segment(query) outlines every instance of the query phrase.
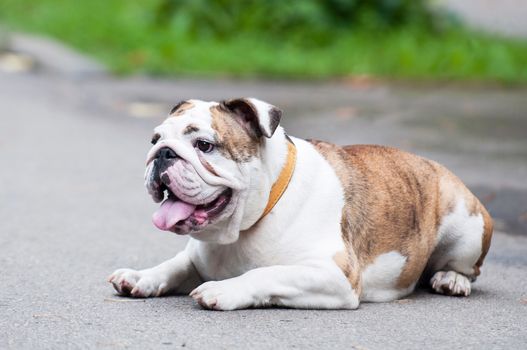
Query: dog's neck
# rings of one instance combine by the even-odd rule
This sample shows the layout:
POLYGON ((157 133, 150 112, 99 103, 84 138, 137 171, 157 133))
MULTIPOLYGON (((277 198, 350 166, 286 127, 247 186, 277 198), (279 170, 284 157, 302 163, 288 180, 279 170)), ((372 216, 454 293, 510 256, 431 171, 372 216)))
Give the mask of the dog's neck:
POLYGON ((250 185, 245 202, 244 216, 240 227, 242 231, 246 230, 254 226, 262 217, 272 195, 272 187, 279 180, 287 160, 289 151, 288 146, 289 142, 283 129, 279 127, 271 138, 264 140, 260 159, 261 165, 251 177, 254 182, 250 185))
POLYGON ((272 211, 274 207, 278 202, 286 190, 292 178, 295 169, 296 163, 297 152, 296 147, 292 140, 287 136, 286 137, 288 142, 287 145, 287 153, 285 162, 278 177, 271 187, 270 193, 266 208, 265 208, 263 213, 259 220, 261 220, 268 214, 272 211))

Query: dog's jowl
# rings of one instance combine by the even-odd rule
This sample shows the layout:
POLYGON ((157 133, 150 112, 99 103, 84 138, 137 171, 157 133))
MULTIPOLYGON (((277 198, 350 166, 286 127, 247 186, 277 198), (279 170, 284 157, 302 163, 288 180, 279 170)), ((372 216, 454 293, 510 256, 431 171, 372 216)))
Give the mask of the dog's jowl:
POLYGON ((434 292, 447 295, 468 296, 489 248, 492 234, 492 220, 483 206, 458 178, 438 163, 389 147, 362 145, 340 147, 326 142, 288 137, 280 126, 281 110, 253 97, 216 102, 190 100, 179 103, 164 122, 154 129, 153 145, 147 156, 145 184, 154 201, 162 203, 153 216, 153 222, 159 229, 190 236, 187 247, 173 258, 155 267, 143 270, 119 269, 108 278, 119 294, 135 297, 150 297, 173 293, 189 293, 204 308, 224 310, 277 305, 296 308, 355 309, 361 301, 390 301, 409 295, 419 281, 427 283, 434 292))

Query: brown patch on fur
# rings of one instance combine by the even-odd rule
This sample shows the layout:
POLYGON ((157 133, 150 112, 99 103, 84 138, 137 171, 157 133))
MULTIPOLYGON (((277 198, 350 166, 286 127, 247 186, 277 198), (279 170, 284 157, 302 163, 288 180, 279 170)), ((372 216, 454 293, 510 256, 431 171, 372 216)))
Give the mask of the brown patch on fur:
POLYGON ((248 100, 243 98, 236 98, 238 99, 233 99, 222 101, 219 106, 221 110, 222 109, 233 116, 240 124, 251 136, 251 137, 258 138, 263 135, 259 125, 259 120, 257 110, 255 106, 248 100))
POLYGON ((348 249, 346 250, 337 252, 333 257, 333 259, 337 265, 342 271, 350 283, 350 284, 359 297, 362 291, 361 278, 361 271, 355 251, 352 249, 348 249))
POLYGON ((251 135, 236 119, 237 118, 219 104, 210 108, 210 110, 212 117, 212 128, 217 132, 217 148, 224 156, 237 162, 247 162, 259 153, 259 140, 255 135, 251 135))
POLYGON ((486 209, 481 206, 481 214, 483 215, 484 225, 484 230, 482 240, 482 252, 479 258, 474 267, 475 276, 478 276, 480 273, 480 267, 481 267, 490 247, 493 230, 493 221, 486 209))
MULTIPOLYGON (((453 210, 458 194, 463 193, 471 212, 479 212, 483 207, 479 202, 454 175, 437 163, 393 148, 369 145, 360 145, 340 147, 329 143, 318 141, 310 141, 333 167, 343 186, 345 194, 345 205, 343 209, 341 227, 344 242, 349 251, 353 251, 358 260, 355 266, 350 266, 342 271, 360 275, 363 269, 374 261, 377 256, 392 251, 400 252, 407 260, 397 282, 397 288, 407 288, 417 281, 423 272, 436 245, 437 231, 443 216, 453 210), (450 190, 445 191, 445 183, 450 190)), ((485 246, 487 251, 490 238, 485 246)), ((351 284, 356 289, 358 284, 351 284)))
POLYGON ((193 124, 188 124, 183 131, 183 135, 187 135, 191 133, 198 132, 200 130, 197 126, 193 124))
POLYGON ((179 116, 184 114, 185 112, 194 107, 194 105, 192 102, 188 101, 182 101, 173 107, 169 114, 171 116, 179 116))
POLYGON ((346 277, 350 274, 350 268, 348 260, 348 255, 346 251, 338 251, 333 257, 333 259, 337 265, 343 272, 346 277))
MULTIPOLYGON (((309 140, 333 167, 344 188, 345 198, 345 205, 342 211, 342 219, 341 224, 342 236, 345 243, 347 255, 340 251, 337 264, 346 276, 356 293, 360 295, 362 288, 360 279, 362 270, 360 260, 357 255, 358 250, 354 249, 352 240, 353 232, 365 230, 370 226, 366 213, 363 211, 366 207, 360 198, 354 195, 356 191, 360 191, 363 184, 360 178, 354 176, 355 169, 347 163, 347 155, 344 149, 333 144, 315 140, 309 140), (355 216, 363 218, 363 220, 350 220, 355 216), (352 179, 357 180, 353 183, 352 179), (347 266, 343 266, 345 262, 347 266)), ((365 247, 367 251, 370 247, 365 247)))

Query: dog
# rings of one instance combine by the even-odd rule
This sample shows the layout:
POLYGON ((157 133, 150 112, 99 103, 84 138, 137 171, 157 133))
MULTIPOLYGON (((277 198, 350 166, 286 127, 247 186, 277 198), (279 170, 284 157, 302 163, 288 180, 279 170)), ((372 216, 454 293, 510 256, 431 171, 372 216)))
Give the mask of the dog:
POLYGON ((283 112, 277 107, 254 98, 239 98, 216 102, 188 100, 176 105, 162 124, 155 128, 145 174, 145 184, 154 201, 163 203, 153 216, 153 222, 158 229, 191 236, 185 250, 157 266, 145 270, 118 269, 107 279, 119 294, 134 297, 154 297, 172 293, 189 293, 204 309, 223 310, 276 306, 311 309, 357 309, 361 302, 388 302, 410 295, 419 282, 428 284, 435 293, 457 296, 468 296, 490 246, 494 223, 485 208, 458 178, 438 163, 394 148, 372 145, 337 146, 323 141, 305 140, 288 136, 279 124, 283 112))

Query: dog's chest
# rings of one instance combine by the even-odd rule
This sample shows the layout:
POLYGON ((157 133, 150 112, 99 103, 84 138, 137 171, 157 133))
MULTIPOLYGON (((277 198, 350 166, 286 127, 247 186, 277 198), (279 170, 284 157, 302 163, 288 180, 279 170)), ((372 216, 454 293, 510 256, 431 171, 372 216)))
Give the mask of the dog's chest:
POLYGON ((209 244, 195 241, 192 245, 190 251, 191 258, 201 277, 205 280, 220 280, 235 277, 256 268, 275 265, 295 263, 299 259, 298 254, 290 247, 286 245, 280 245, 280 242, 273 242, 257 239, 241 239, 234 244, 228 245, 223 245, 209 244))

